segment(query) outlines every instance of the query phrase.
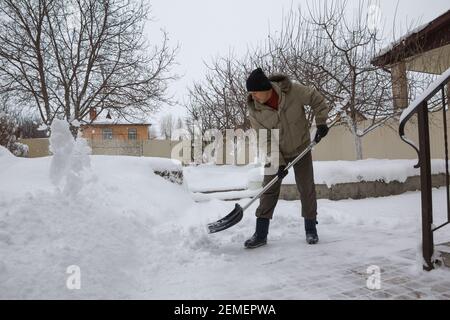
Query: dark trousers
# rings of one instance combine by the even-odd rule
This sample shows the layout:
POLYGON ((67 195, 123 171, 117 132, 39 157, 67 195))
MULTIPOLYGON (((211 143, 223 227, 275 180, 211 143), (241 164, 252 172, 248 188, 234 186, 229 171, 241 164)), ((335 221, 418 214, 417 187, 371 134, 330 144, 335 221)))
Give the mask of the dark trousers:
MULTIPOLYGON (((317 214, 317 202, 316 195, 313 172, 312 156, 310 151, 291 168, 290 170, 294 169, 296 184, 300 194, 301 206, 301 212, 303 217, 309 219, 315 219, 317 214)), ((271 219, 280 194, 281 180, 279 180, 274 184, 260 197, 260 203, 256 211, 256 216, 259 217, 271 219)), ((263 186, 267 184, 276 176, 274 175, 264 175, 263 186)), ((295 158, 285 159, 287 164, 295 158)))

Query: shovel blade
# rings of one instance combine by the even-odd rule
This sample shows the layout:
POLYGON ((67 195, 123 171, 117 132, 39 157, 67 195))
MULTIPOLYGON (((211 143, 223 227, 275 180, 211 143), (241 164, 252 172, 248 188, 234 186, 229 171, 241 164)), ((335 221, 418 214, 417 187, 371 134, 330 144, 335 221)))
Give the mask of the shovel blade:
POLYGON ((208 227, 209 233, 213 233, 217 232, 222 231, 229 228, 238 223, 242 219, 243 215, 243 211, 242 207, 238 204, 236 203, 234 208, 228 215, 221 219, 215 222, 208 224, 208 227))

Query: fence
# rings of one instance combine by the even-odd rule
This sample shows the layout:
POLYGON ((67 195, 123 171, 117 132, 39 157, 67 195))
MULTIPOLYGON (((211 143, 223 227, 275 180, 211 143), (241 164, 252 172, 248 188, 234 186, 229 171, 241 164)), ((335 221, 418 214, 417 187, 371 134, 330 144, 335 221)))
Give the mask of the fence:
MULTIPOLYGON (((366 135, 362 139, 363 159, 371 158, 388 159, 411 159, 416 157, 415 151, 402 142, 397 133, 398 122, 393 120, 385 125, 377 128, 366 135)), ((96 140, 90 143, 94 154, 160 157, 171 158, 172 150, 180 141, 158 140, 130 141, 120 141, 96 140)), ((356 160, 354 137, 344 125, 331 127, 329 134, 313 149, 313 160, 356 160)), ((429 113, 430 127, 430 158, 443 158, 443 149, 444 141, 442 112, 429 113)), ((20 141, 29 146, 29 157, 39 157, 49 155, 48 146, 48 139, 24 139, 20 141)), ((413 142, 418 143, 418 129, 416 115, 405 125, 405 133, 413 142)), ((218 161, 218 165, 225 163, 226 155, 226 150, 217 150, 223 153, 223 161, 218 161)), ((247 153, 243 165, 250 161, 247 153)), ((189 150, 189 142, 186 149, 189 150)))

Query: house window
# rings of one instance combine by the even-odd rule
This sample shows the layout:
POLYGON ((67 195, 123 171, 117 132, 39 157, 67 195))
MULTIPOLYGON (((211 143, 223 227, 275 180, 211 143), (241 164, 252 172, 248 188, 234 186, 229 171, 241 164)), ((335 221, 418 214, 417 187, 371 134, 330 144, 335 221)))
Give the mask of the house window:
POLYGON ((137 130, 135 128, 131 128, 129 129, 128 130, 128 139, 131 140, 137 140, 137 130))
POLYGON ((112 130, 111 128, 106 128, 102 130, 103 134, 103 140, 112 140, 113 137, 112 130))

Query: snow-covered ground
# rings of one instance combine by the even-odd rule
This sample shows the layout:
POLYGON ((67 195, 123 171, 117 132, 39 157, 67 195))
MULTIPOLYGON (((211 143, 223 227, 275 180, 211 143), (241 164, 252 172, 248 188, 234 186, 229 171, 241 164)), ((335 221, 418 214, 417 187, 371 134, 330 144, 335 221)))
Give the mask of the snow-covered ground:
MULTIPOLYGON (((318 201, 320 244, 313 246, 306 245, 299 201, 279 201, 271 226, 268 245, 254 250, 243 249, 243 243, 254 231, 256 203, 246 211, 241 223, 220 233, 207 234, 206 224, 233 210, 234 202, 215 200, 195 203, 186 187, 171 183, 152 172, 152 159, 135 157, 87 156, 83 140, 70 141, 64 127, 52 130, 62 134, 51 143, 54 156, 34 159, 15 158, 0 146, 0 299, 20 298, 67 299, 76 298, 203 299, 294 299, 335 298, 338 291, 365 289, 364 274, 352 274, 374 264, 387 271, 394 264, 401 264, 403 273, 422 283, 445 283, 449 278, 450 272, 442 268, 429 273, 422 271, 419 249, 420 231, 420 193, 412 192, 397 196, 362 200, 318 201), (67 289, 68 266, 79 266, 81 273, 81 289, 67 289), (401 253, 412 249, 414 259, 403 259, 401 253)), ((436 224, 445 220, 445 191, 435 189, 433 193, 436 224)), ((436 243, 450 239, 448 229, 443 228, 435 233, 436 243)))

